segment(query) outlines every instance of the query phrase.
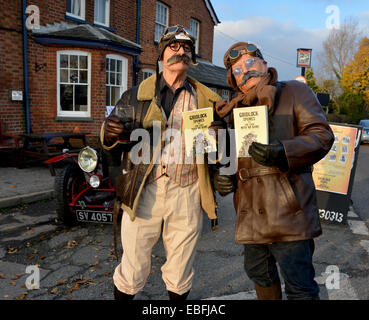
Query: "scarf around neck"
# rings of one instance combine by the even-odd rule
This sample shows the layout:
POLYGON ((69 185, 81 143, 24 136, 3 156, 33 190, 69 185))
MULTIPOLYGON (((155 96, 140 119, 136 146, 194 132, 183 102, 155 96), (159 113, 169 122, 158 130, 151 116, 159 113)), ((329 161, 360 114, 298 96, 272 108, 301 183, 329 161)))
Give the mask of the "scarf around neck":
POLYGON ((239 92, 231 101, 227 103, 224 99, 216 103, 216 111, 219 116, 223 118, 230 114, 234 108, 243 107, 263 105, 268 105, 268 113, 269 115, 273 114, 274 110, 274 103, 277 89, 274 85, 277 81, 278 76, 275 68, 268 68, 268 71, 265 76, 263 76, 258 84, 252 88, 246 93, 239 92))

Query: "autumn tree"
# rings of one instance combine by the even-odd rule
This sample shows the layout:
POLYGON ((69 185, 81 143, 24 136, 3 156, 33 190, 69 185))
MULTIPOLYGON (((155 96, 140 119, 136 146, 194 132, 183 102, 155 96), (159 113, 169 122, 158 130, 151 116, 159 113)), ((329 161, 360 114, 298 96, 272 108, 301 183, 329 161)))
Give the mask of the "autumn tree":
POLYGON ((354 59, 345 66, 341 82, 341 84, 345 91, 351 92, 358 95, 363 95, 366 105, 369 106, 369 38, 365 37, 361 42, 358 52, 355 55, 354 59))

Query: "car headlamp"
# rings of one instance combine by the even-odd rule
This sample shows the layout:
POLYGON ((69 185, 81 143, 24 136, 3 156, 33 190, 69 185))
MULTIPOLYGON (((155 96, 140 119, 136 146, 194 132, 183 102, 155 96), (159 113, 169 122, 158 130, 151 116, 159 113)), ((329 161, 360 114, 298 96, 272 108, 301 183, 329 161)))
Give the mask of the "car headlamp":
POLYGON ((89 182, 92 187, 95 188, 99 187, 100 183, 100 177, 97 175, 91 175, 90 178, 89 182))
POLYGON ((85 147, 79 152, 78 159, 78 163, 81 169, 86 172, 91 172, 96 168, 98 160, 97 152, 93 149, 89 147, 85 147))

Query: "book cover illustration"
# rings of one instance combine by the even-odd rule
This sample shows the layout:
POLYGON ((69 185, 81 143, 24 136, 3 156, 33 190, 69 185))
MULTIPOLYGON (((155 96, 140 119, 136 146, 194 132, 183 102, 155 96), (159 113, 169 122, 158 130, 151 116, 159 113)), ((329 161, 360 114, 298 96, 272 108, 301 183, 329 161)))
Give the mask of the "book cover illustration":
POLYGON ((213 152, 217 150, 216 144, 216 140, 214 136, 210 134, 208 129, 210 125, 213 121, 213 114, 214 110, 211 108, 204 108, 185 112, 184 111, 182 115, 183 119, 183 128, 185 135, 185 145, 186 155, 189 156, 213 152))
POLYGON ((269 144, 268 133, 268 110, 267 106, 256 106, 254 107, 249 107, 237 108, 233 109, 234 123, 235 127, 236 147, 237 157, 250 157, 248 151, 249 147, 254 141, 265 144, 269 144))

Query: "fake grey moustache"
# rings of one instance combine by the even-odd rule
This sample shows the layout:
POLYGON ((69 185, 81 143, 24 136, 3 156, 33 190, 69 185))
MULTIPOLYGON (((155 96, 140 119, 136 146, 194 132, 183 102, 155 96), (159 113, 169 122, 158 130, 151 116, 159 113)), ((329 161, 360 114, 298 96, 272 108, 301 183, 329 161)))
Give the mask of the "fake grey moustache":
POLYGON ((256 70, 251 70, 244 74, 243 79, 242 77, 242 81, 239 86, 239 87, 243 86, 249 79, 253 77, 258 77, 266 75, 264 74, 266 73, 255 71, 256 70))
POLYGON ((186 55, 175 55, 168 59, 166 65, 169 66, 171 65, 179 62, 182 61, 188 65, 192 64, 192 60, 186 55))

